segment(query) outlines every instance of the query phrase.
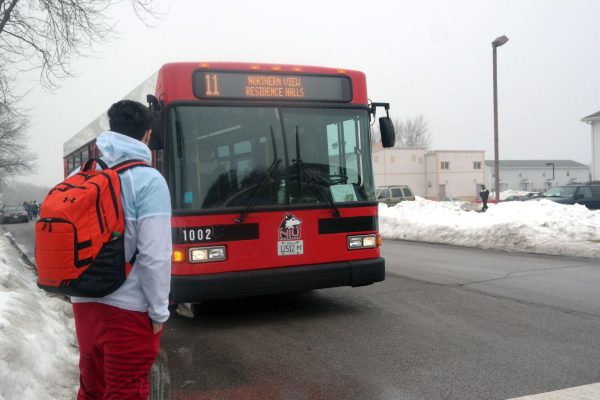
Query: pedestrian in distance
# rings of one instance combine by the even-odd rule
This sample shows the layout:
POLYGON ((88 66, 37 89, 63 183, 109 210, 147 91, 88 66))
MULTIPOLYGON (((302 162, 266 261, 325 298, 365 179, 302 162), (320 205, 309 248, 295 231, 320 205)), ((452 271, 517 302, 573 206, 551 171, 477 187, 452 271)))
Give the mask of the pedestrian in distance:
POLYGON ((482 185, 481 188, 480 193, 479 193, 482 200, 483 205, 481 211, 484 212, 488 209, 488 205, 487 204, 489 196, 489 190, 484 186, 486 185, 482 185))
POLYGON ((33 220, 37 220, 39 213, 39 205, 38 205, 36 200, 33 200, 30 204, 31 211, 32 217, 33 220))
MULTIPOLYGON (((122 285, 112 293, 100 298, 72 297, 75 325, 80 354, 80 385, 77 400, 103 400, 149 399, 149 373, 159 350, 160 336, 163 330, 163 325, 169 317, 168 305, 169 301, 171 258, 171 204, 169 191, 165 180, 157 170, 149 167, 135 167, 121 173, 121 202, 125 220, 124 243, 126 260, 132 260, 133 267, 122 285)), ((124 99, 112 105, 108 111, 110 130, 99 135, 95 143, 102 154, 101 160, 111 167, 128 160, 141 160, 151 164, 151 153, 148 145, 151 133, 151 113, 143 104, 124 99)))

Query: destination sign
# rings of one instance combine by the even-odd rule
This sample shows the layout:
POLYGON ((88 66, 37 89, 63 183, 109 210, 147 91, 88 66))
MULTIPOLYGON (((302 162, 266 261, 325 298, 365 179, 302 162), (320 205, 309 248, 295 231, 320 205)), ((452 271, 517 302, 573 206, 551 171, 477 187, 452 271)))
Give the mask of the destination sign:
POLYGON ((258 72, 200 71, 195 71, 193 75, 193 89, 196 96, 203 99, 255 99, 305 101, 327 101, 348 102, 352 100, 352 92, 351 81, 348 77, 342 76, 283 74, 273 74, 258 72))

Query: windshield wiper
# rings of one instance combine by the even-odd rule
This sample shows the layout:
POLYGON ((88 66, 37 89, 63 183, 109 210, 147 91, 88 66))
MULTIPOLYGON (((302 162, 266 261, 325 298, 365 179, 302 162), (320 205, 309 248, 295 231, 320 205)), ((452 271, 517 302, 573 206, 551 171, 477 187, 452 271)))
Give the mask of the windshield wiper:
POLYGON ((243 223, 252 208, 258 199, 265 187, 267 182, 271 177, 271 175, 277 168, 282 161, 283 160, 277 157, 277 152, 273 128, 271 125, 270 130, 272 142, 274 159, 261 181, 255 188, 249 199, 246 207, 235 220, 236 223, 243 223))
POLYGON ((299 182, 299 186, 301 186, 301 181, 305 181, 313 191, 327 201, 334 217, 341 217, 341 213, 336 205, 330 192, 326 192, 317 182, 315 173, 306 167, 300 156, 299 135, 298 130, 298 126, 296 126, 296 157, 293 161, 297 169, 297 178, 299 182), (301 175, 305 175, 308 179, 303 180, 301 175))

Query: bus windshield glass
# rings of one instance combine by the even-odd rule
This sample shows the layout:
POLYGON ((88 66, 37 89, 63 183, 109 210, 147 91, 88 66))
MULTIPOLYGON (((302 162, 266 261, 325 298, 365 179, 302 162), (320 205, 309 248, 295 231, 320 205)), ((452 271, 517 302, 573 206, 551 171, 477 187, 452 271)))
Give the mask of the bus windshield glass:
POLYGON ((254 206, 284 206, 294 204, 321 204, 325 207, 338 203, 369 201, 374 199, 369 141, 369 122, 366 108, 233 107, 173 106, 169 112, 169 132, 165 150, 166 174, 175 210, 194 210, 254 206))

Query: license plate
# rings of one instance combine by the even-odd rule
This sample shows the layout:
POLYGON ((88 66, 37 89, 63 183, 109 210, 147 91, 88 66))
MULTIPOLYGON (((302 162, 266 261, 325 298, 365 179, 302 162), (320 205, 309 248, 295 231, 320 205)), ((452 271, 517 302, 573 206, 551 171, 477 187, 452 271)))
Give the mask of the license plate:
POLYGON ((278 256, 295 255, 299 255, 303 254, 303 243, 302 239, 297 241, 278 241, 278 256))

